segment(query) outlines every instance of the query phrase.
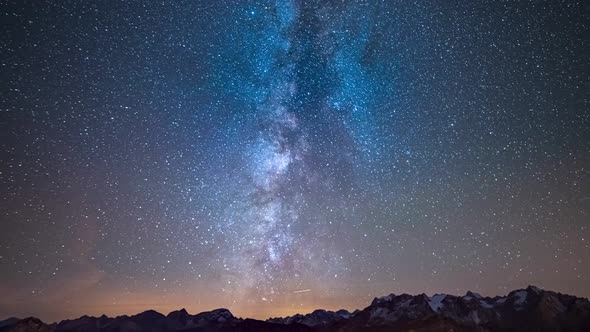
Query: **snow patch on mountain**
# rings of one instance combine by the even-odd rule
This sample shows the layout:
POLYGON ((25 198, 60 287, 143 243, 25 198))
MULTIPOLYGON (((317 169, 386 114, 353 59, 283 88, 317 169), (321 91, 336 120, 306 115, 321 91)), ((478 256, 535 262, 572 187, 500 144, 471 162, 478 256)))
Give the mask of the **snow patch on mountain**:
POLYGON ((479 301, 479 304, 484 308, 489 309, 493 309, 494 307, 494 306, 488 303, 484 300, 483 299, 479 301))
POLYGON ((527 293, 525 290, 521 290, 514 293, 514 296, 516 296, 516 301, 515 299, 514 304, 518 306, 522 306, 525 302, 527 297, 527 293))
POLYGON ((447 294, 437 294, 430 298, 429 305, 432 309, 434 312, 438 312, 443 305, 442 301, 445 299, 446 295, 447 294))

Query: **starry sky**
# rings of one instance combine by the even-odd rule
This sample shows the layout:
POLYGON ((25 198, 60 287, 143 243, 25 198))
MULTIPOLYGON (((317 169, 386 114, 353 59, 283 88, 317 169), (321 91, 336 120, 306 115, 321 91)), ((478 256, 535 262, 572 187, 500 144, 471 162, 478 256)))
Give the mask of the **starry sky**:
POLYGON ((259 318, 309 312, 314 309, 364 308, 373 297, 393 293, 463 293, 470 289, 486 295, 500 295, 529 284, 586 297, 590 296, 590 218, 589 5, 581 1, 349 1, 333 0, 121 2, 117 1, 63 1, 39 2, 10 0, 0 3, 2 33, 0 37, 0 189, 0 316, 37 316, 49 322, 89 314, 125 315, 153 308, 163 313, 184 307, 193 313, 220 307, 229 308, 235 315, 259 318))

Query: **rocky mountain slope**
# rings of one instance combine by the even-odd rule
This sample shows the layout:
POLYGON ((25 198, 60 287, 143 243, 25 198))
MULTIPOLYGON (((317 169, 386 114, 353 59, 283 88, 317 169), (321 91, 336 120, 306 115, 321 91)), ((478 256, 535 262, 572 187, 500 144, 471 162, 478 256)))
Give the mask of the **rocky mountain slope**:
POLYGON ((192 315, 185 310, 173 311, 166 316, 151 310, 132 316, 122 316, 111 318, 106 316, 96 317, 85 316, 48 325, 35 318, 18 319, 12 318, 0 322, 0 332, 199 332, 203 331, 222 332, 242 332, 257 331, 284 332, 315 331, 319 332, 390 331, 449 331, 460 332, 475 331, 479 332, 560 331, 577 332, 590 331, 590 303, 588 299, 542 290, 531 285, 527 288, 510 292, 507 296, 486 297, 470 292, 463 296, 437 294, 433 296, 404 294, 398 295, 393 294, 375 299, 367 308, 351 313, 345 310, 335 311, 317 310, 312 313, 281 318, 272 318, 265 321, 238 318, 225 308, 192 315))

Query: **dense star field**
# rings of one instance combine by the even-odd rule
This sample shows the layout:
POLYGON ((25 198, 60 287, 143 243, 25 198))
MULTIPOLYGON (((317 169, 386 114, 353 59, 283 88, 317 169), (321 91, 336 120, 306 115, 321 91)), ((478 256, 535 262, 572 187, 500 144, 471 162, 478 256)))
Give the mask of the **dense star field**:
POLYGON ((315 310, 364 307, 373 297, 392 293, 464 293, 469 289, 493 296, 529 285, 590 297, 590 217, 589 6, 582 1, 245 1, 196 1, 152 2, 82 1, 28 2, 13 0, 0 3, 0 92, 1 159, 0 168, 0 316, 36 316, 49 321, 89 314, 115 315, 153 309, 164 312, 185 307, 192 313, 225 306, 237 315, 262 318, 315 310))

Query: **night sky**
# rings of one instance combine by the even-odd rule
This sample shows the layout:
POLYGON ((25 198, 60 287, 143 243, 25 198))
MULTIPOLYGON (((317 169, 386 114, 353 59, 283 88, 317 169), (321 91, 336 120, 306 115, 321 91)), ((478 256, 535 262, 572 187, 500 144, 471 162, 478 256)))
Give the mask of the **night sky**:
POLYGON ((178 1, 170 2, 66 1, 45 2, 12 0, 0 3, 0 150, 0 316, 37 316, 49 322, 89 314, 128 315, 152 308, 164 313, 185 307, 191 314, 224 306, 237 315, 259 318, 308 312, 314 309, 364 308, 374 297, 394 293, 463 293, 470 290, 493 296, 530 285, 590 297, 590 40, 590 6, 582 1, 178 1))

